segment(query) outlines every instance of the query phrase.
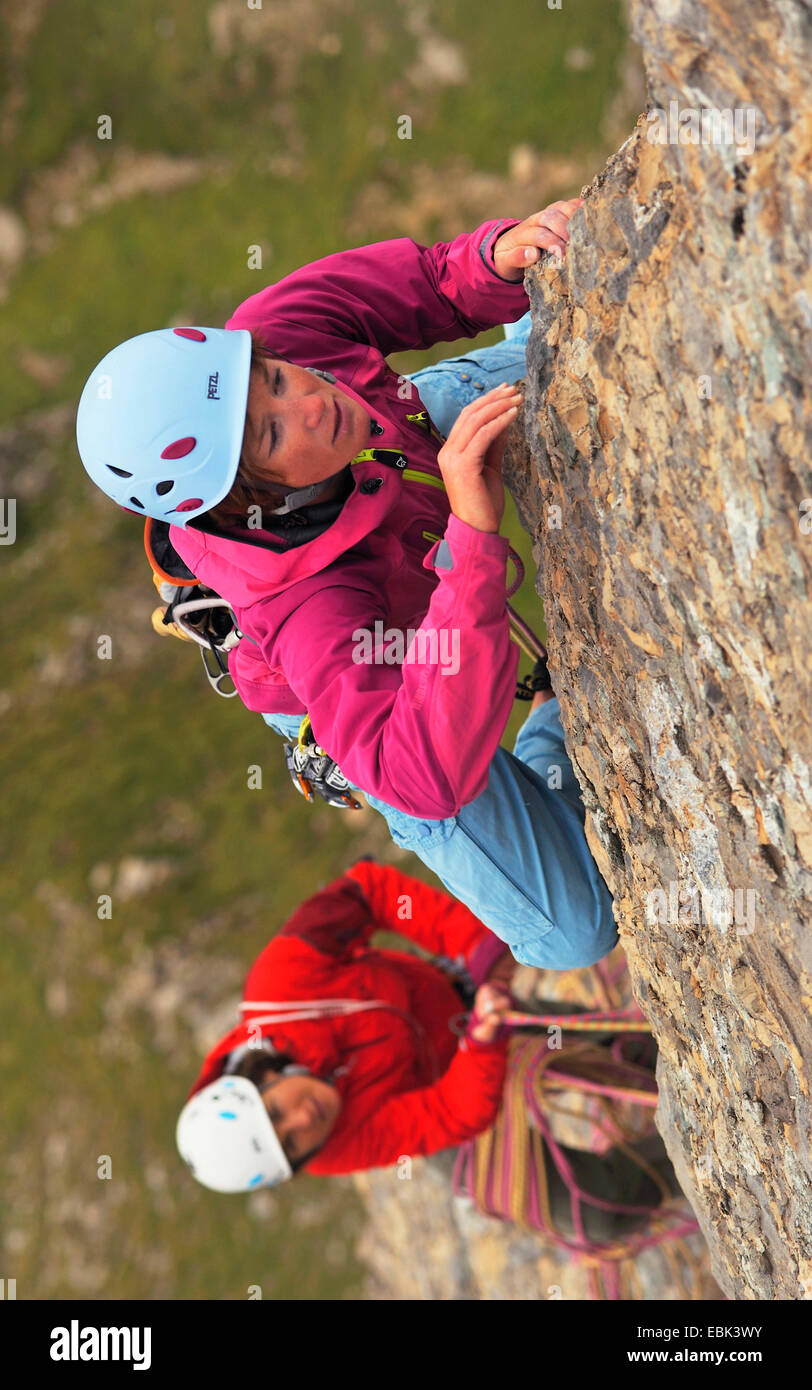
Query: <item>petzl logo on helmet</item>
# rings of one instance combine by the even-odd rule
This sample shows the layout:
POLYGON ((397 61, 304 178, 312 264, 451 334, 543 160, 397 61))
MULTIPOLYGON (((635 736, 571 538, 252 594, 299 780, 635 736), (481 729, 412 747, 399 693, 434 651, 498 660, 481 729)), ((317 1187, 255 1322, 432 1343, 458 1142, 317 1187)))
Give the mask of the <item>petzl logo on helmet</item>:
POLYGON ((219 372, 216 372, 208 377, 208 384, 207 399, 220 399, 219 392, 219 372))

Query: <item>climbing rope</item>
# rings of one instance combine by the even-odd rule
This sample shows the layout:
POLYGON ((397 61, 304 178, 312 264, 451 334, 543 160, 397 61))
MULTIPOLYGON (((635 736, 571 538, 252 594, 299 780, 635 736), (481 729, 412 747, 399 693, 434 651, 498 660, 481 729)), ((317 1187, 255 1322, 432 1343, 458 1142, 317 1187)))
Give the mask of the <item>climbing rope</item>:
POLYGON ((509 1042, 507 1073, 500 1112, 492 1128, 459 1148, 453 1176, 454 1191, 471 1197, 482 1212, 536 1231, 587 1267, 591 1297, 615 1300, 636 1295, 628 1290, 636 1279, 633 1262, 646 1248, 669 1245, 667 1258, 672 1275, 686 1300, 697 1296, 698 1273, 691 1288, 686 1288, 682 1268, 697 1265, 683 1238, 699 1229, 696 1221, 672 1205, 668 1184, 632 1145, 654 1132, 651 1113, 658 1102, 652 1066, 630 1061, 622 1053, 634 1032, 644 1055, 653 1048, 646 1020, 629 1017, 631 1010, 612 1006, 615 980, 600 974, 595 982, 610 1008, 574 1016, 509 1012, 504 1019, 514 1029, 555 1024, 569 1035, 559 1049, 518 1030, 509 1042), (660 1195, 660 1202, 628 1203, 601 1198, 580 1184, 572 1159, 556 1135, 561 1118, 590 1125, 587 1153, 618 1152, 653 1182, 660 1195), (640 1227, 607 1239, 590 1237, 587 1228, 588 1209, 618 1218, 639 1218, 640 1227), (571 1230, 564 1230, 554 1208, 552 1185, 556 1184, 560 1208, 563 1187, 571 1230), (607 1034, 624 1032, 607 1046, 576 1034, 594 1030, 607 1034))
POLYGON ((605 1033, 629 1032, 638 1033, 651 1031, 650 1026, 641 1015, 633 1017, 626 1010, 607 1010, 599 1012, 563 1015, 559 1014, 540 1014, 509 1011, 504 1015, 503 1022, 510 1027, 557 1026, 566 1031, 592 1031, 605 1033))

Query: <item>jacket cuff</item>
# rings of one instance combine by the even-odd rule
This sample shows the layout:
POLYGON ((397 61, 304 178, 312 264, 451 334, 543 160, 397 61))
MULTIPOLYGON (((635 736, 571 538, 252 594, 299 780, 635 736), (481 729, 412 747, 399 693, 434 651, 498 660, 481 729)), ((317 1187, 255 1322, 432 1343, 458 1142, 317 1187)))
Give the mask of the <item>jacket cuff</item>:
POLYGON ((490 273, 503 283, 523 286, 523 278, 517 281, 509 280, 499 275, 495 268, 494 257, 494 249, 496 241, 506 232, 518 224, 520 219, 505 219, 488 230, 480 242, 478 249, 480 257, 490 273))
POLYGON ((451 513, 448 518, 445 535, 442 540, 435 544, 423 559, 423 568, 447 571, 456 568, 455 560, 462 560, 469 552, 504 559, 506 565, 509 548, 509 540, 498 533, 478 530, 451 513))
POLYGON ((467 960, 466 965, 468 972, 476 987, 482 984, 486 979, 490 970, 497 960, 504 954, 510 955, 510 951, 503 941, 489 930, 472 950, 467 960))
POLYGON ((509 1033, 508 1029, 501 1027, 495 1039, 490 1042, 484 1042, 476 1039, 467 1032, 460 1038, 459 1050, 466 1052, 481 1052, 485 1051, 502 1052, 506 1049, 509 1033))

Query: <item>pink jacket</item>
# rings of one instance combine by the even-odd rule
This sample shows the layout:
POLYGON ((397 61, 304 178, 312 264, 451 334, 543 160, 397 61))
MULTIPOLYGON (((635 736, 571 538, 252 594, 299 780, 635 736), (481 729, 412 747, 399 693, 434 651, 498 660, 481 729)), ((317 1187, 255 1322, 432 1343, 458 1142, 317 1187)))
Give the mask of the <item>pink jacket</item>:
POLYGON ((283 553, 262 547, 263 531, 247 531, 250 540, 230 539, 172 526, 169 539, 192 572, 229 602, 246 637, 230 654, 228 667, 246 707, 263 713, 310 714, 314 734, 355 786, 421 819, 453 816, 487 786, 488 769, 511 710, 519 652, 509 639, 505 591, 507 539, 478 531, 451 515, 436 460, 440 442, 407 417, 423 409, 414 389, 410 400, 384 356, 404 349, 421 349, 519 319, 528 307, 524 285, 503 280, 492 266, 493 242, 517 220, 487 221, 474 232, 427 248, 406 237, 339 253, 307 265, 241 303, 226 329, 260 329, 270 348, 296 364, 331 370, 340 389, 364 406, 385 432, 370 439, 370 447, 399 450, 408 460, 404 472, 370 459, 353 465, 354 488, 337 519, 316 539, 283 553), (441 661, 396 665, 357 662, 359 629, 374 632, 377 619, 387 628, 433 630, 441 661))

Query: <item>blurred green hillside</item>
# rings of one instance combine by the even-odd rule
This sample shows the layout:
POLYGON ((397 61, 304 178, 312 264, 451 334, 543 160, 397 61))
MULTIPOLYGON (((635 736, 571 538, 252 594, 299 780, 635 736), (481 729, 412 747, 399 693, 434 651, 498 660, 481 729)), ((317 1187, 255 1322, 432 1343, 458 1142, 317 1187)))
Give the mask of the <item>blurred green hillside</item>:
MULTIPOLYGON (((422 4, 361 0, 271 0, 261 11, 227 0, 143 0, 137 5, 0 3, 0 152, 0 495, 17 499, 17 541, 0 551, 6 658, 0 685, 5 970, 0 1065, 4 1079, 2 1277, 17 1279, 17 1298, 246 1298, 253 1284, 268 1298, 354 1298, 363 1292, 353 1241, 363 1214, 350 1181, 299 1181, 273 1193, 221 1199, 195 1185, 174 1152, 174 1123, 206 1047, 230 1025, 243 976, 255 955, 294 905, 363 852, 396 856, 376 815, 310 808, 290 790, 278 742, 258 717, 209 694, 195 650, 152 633, 149 615, 158 602, 143 553, 140 522, 112 507, 88 482, 75 451, 75 405, 90 370, 114 343, 168 323, 222 324, 241 300, 304 262, 353 244, 405 233, 426 241, 453 236, 490 216, 525 215, 580 189, 637 114, 632 94, 620 92, 625 40, 616 0, 567 0, 561 12, 532 1, 442 0, 422 4), (97 918, 98 895, 112 894, 112 919, 97 918), (248 791, 248 768, 262 766, 263 789, 248 791), (247 269, 250 246, 263 248, 263 270, 247 269), (112 660, 97 658, 99 636, 111 638, 112 660), (412 139, 397 139, 398 118, 412 119, 412 139), (96 138, 102 115, 112 121, 112 140, 96 138), (96 1176, 103 1155, 111 1161, 111 1180, 96 1176)), ((400 371, 468 350, 464 343, 398 358, 400 371)), ((541 627, 530 568, 518 609, 541 627)), ((510 535, 530 563, 529 548, 512 513, 510 535)))

